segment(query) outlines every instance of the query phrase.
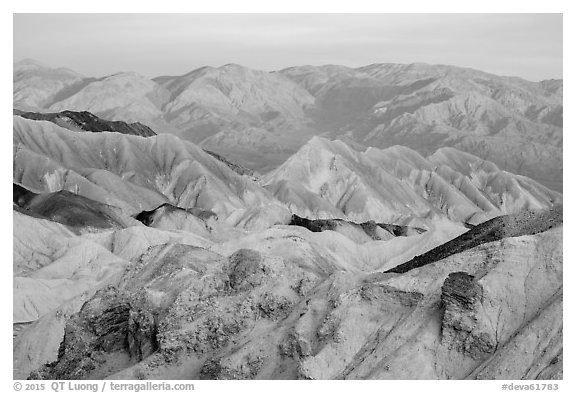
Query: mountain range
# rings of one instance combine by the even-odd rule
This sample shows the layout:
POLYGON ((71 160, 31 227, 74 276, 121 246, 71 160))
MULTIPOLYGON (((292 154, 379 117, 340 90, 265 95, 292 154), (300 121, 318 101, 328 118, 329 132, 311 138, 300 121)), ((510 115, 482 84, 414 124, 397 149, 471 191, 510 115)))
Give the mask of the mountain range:
POLYGON ((266 172, 278 166, 313 136, 343 140, 358 151, 369 147, 386 148, 396 145, 409 147, 424 155, 429 155, 441 147, 453 147, 493 162, 503 170, 527 176, 556 191, 562 192, 563 80, 532 82, 518 78, 498 76, 471 69, 448 66, 420 64, 377 64, 356 68, 340 66, 300 66, 273 72, 257 71, 233 63, 218 67, 203 67, 181 76, 162 76, 150 79, 133 72, 125 72, 99 78, 86 77, 67 69, 53 69, 28 59, 14 64, 14 108, 25 111, 54 112, 65 110, 88 111, 105 119, 147 124, 159 133, 171 133, 255 170, 266 172))

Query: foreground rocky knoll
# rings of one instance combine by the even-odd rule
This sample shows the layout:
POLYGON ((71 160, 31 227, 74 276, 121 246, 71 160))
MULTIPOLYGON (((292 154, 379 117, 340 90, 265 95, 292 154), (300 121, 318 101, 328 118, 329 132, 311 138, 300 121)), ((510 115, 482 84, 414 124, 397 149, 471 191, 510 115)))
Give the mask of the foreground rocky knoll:
MULTIPOLYGON (((561 222, 556 221, 551 229, 536 234, 491 241, 402 274, 360 272, 312 253, 296 258, 287 253, 246 249, 242 241, 227 245, 204 244, 198 239, 177 242, 158 239, 143 241, 119 232, 91 238, 123 261, 117 263, 117 273, 78 299, 73 299, 33 323, 18 339, 15 353, 45 334, 48 325, 52 348, 37 359, 36 365, 51 361, 30 374, 32 378, 61 379, 129 378, 244 379, 298 378, 317 379, 351 378, 412 379, 503 378, 507 379, 562 378, 562 245, 561 222)), ((291 238, 296 244, 304 239, 291 238)))

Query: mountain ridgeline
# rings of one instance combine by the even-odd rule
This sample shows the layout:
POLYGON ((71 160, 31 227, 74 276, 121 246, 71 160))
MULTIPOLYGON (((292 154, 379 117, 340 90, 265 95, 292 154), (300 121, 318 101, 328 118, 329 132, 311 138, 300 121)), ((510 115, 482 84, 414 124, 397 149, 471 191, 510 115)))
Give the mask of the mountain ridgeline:
POLYGON ((49 121, 53 123, 72 130, 78 130, 92 132, 116 132, 124 134, 147 137, 157 135, 154 131, 148 127, 140 123, 133 123, 129 124, 121 121, 108 121, 100 118, 89 112, 85 112, 64 111, 57 113, 45 113, 25 112, 14 109, 12 114, 25 118, 33 120, 42 120, 49 121))
POLYGON ((217 67, 203 67, 181 76, 165 76, 149 79, 132 72, 120 73, 101 78, 85 77, 67 69, 53 69, 31 61, 14 63, 14 108, 25 111, 56 112, 65 110, 88 111, 105 119, 147 124, 159 133, 172 133, 251 169, 266 172, 278 166, 314 136, 343 140, 361 151, 369 146, 383 149, 396 145, 406 146, 425 156, 442 147, 452 147, 495 163, 500 169, 529 177, 554 190, 562 192, 563 91, 561 79, 532 82, 517 78, 499 76, 467 68, 422 64, 377 64, 356 68, 332 65, 291 67, 277 72, 259 71, 233 64, 217 67))

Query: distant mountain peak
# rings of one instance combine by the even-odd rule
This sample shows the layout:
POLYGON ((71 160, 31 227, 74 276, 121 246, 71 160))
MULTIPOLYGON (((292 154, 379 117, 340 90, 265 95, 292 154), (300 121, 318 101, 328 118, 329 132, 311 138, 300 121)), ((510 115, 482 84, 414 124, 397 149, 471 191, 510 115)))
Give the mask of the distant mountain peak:
POLYGON ((104 77, 104 79, 125 78, 133 78, 144 79, 149 80, 146 77, 134 71, 124 71, 122 72, 118 72, 113 74, 107 75, 109 76, 104 77))
POLYGON ((31 70, 39 70, 43 72, 53 72, 59 75, 67 74, 72 76, 79 77, 84 77, 83 75, 71 69, 64 67, 52 67, 45 64, 34 59, 26 58, 13 63, 14 71, 31 70))
POLYGON ((16 62, 14 62, 15 67, 16 66, 28 66, 43 67, 47 67, 46 65, 36 60, 30 58, 26 58, 16 62))
POLYGON ((316 135, 311 138, 296 152, 294 156, 298 156, 302 154, 312 154, 319 153, 323 151, 332 153, 339 154, 344 151, 346 152, 350 152, 354 151, 349 145, 342 141, 338 139, 331 140, 325 137, 316 135))
POLYGON ((249 68, 245 66, 235 63, 228 63, 219 67, 221 69, 237 69, 248 70, 249 68))

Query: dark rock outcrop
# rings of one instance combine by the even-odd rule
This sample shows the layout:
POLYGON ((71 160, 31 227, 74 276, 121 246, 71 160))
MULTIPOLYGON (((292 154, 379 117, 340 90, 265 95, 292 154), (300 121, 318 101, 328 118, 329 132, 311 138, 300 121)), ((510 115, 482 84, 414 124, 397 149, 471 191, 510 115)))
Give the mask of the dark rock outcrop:
POLYGON ((47 113, 25 112, 15 109, 12 114, 33 120, 43 120, 52 122, 62 127, 74 130, 81 130, 89 132, 115 132, 124 134, 141 136, 145 137, 149 137, 157 135, 150 127, 138 122, 132 123, 128 123, 121 121, 111 121, 102 119, 91 113, 86 111, 79 112, 73 111, 64 111, 57 113, 47 113))
POLYGON ((14 209, 22 213, 38 218, 46 219, 60 223, 75 229, 98 228, 96 229, 115 228, 123 228, 127 226, 127 221, 128 217, 122 217, 121 213, 115 211, 114 207, 106 205, 82 196, 65 190, 58 191, 53 193, 37 194, 17 184, 13 183, 13 197, 14 209))
POLYGON ((129 294, 112 287, 107 287, 97 292, 92 299, 85 303, 79 313, 73 316, 67 321, 64 338, 60 345, 57 361, 48 364, 31 374, 29 379, 98 379, 102 367, 106 367, 106 372, 110 372, 110 364, 116 364, 119 370, 127 366, 129 362, 123 354, 138 361, 148 356, 156 350, 158 346, 156 339, 156 325, 153 314, 147 309, 130 298, 129 294), (118 357, 121 361, 113 362, 109 361, 112 356, 118 357))
POLYGON ((455 349, 475 359, 485 358, 495 351, 497 344, 495 332, 486 328, 482 322, 479 314, 483 295, 483 287, 476 282, 473 276, 463 272, 456 272, 450 274, 443 284, 441 299, 444 311, 442 323, 442 343, 450 348, 455 349))
POLYGON ((155 352, 157 348, 156 336, 157 328, 154 316, 149 310, 143 309, 130 309, 129 314, 127 332, 127 343, 130 356, 140 361, 155 352))
POLYGON ((187 215, 190 215, 204 221, 213 218, 217 217, 214 212, 197 208, 189 208, 187 209, 172 205, 168 203, 164 203, 159 206, 151 210, 141 212, 133 217, 147 226, 152 226, 154 223, 161 215, 173 212, 181 212, 187 215))
POLYGON ((203 365, 200 371, 200 379, 205 380, 249 380, 254 379, 264 364, 264 360, 262 357, 256 356, 258 357, 246 359, 244 367, 234 368, 223 364, 222 359, 212 358, 208 359, 203 365))
POLYGON ((229 256, 229 279, 231 290, 239 291, 251 289, 260 285, 265 277, 264 267, 262 265, 262 258, 261 254, 253 250, 247 249, 242 249, 229 256))
POLYGON ((232 170, 240 175, 246 175, 250 177, 255 177, 256 175, 254 171, 250 169, 240 165, 232 162, 220 155, 212 151, 204 149, 204 151, 213 157, 227 165, 232 170))
POLYGON ((509 237, 515 237, 540 233, 561 225, 563 221, 563 205, 556 205, 550 209, 538 211, 527 211, 513 215, 500 216, 485 222, 476 226, 467 232, 421 255, 415 257, 411 260, 386 271, 385 273, 405 273, 413 269, 421 267, 441 260, 447 257, 467 250, 482 244, 503 239, 509 237))
POLYGON ((330 230, 336 231, 338 227, 348 225, 361 230, 367 235, 374 240, 383 240, 377 232, 377 228, 381 228, 394 236, 410 236, 414 234, 419 234, 424 232, 427 230, 421 228, 397 225, 391 224, 377 223, 373 221, 369 221, 357 224, 353 222, 347 221, 340 219, 309 219, 293 214, 291 220, 288 224, 289 225, 301 226, 313 232, 320 232, 330 230))
POLYGON ((450 274, 442 286, 442 306, 444 310, 444 315, 442 319, 442 344, 465 354, 475 359, 482 359, 487 357, 497 349, 496 333, 485 326, 479 314, 482 302, 483 287, 475 281, 473 276, 463 272, 450 273, 450 274))
POLYGON ((18 184, 13 183, 13 203, 19 207, 22 207, 28 205, 32 199, 39 195, 25 188, 18 184))
POLYGON ((213 230, 213 226, 218 219, 215 213, 211 211, 198 208, 190 208, 186 209, 175 206, 168 203, 164 203, 156 208, 148 211, 143 211, 134 216, 135 219, 147 226, 160 229, 171 230, 182 230, 203 235, 207 235, 213 230))

